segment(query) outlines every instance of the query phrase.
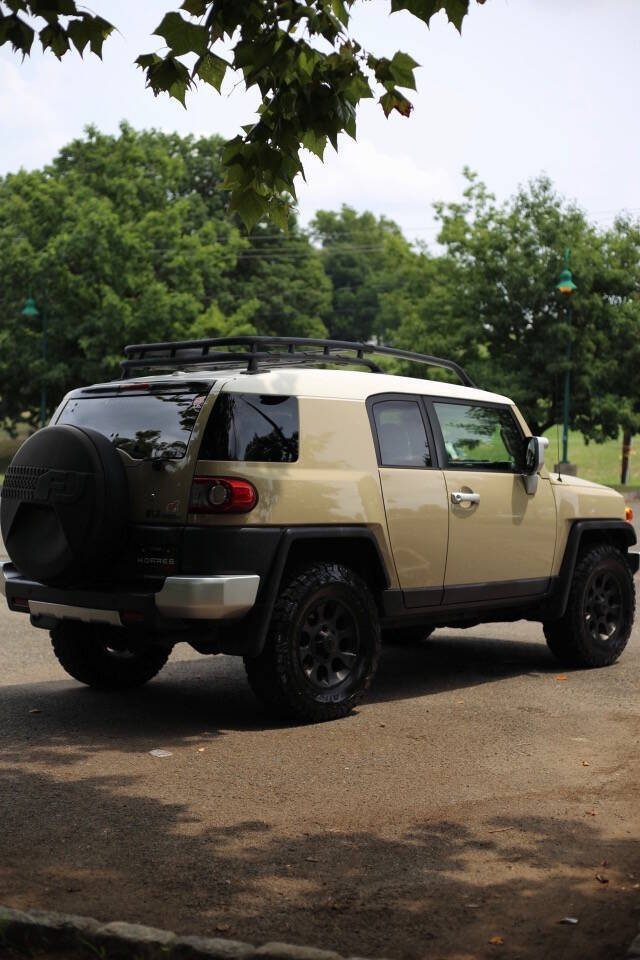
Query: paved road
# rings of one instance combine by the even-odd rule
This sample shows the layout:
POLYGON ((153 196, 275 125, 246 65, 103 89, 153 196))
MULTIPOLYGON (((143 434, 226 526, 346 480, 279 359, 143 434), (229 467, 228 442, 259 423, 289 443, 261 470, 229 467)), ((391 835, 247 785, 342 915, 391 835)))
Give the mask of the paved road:
POLYGON ((640 903, 640 727, 638 634, 618 665, 603 671, 559 673, 534 625, 491 625, 465 631, 441 630, 419 649, 386 649, 373 695, 352 717, 330 724, 298 728, 272 725, 248 692, 240 664, 230 658, 204 658, 184 648, 149 687, 133 695, 96 694, 65 678, 50 650, 46 633, 31 630, 25 617, 0 611, 0 902, 21 908, 40 907, 258 941, 277 939, 335 948, 345 953, 398 958, 615 958, 636 933, 640 903), (148 754, 154 747, 169 750, 172 756, 157 760, 148 754), (579 918, 577 927, 558 923, 565 915, 579 918))

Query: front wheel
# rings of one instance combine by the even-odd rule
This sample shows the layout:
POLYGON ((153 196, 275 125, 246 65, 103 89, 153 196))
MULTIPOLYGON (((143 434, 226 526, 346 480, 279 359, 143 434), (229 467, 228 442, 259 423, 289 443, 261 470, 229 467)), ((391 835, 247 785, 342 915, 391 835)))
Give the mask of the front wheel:
POLYGON ((257 657, 244 659, 247 675, 254 693, 270 708, 282 716, 300 722, 321 722, 346 716, 363 698, 375 675, 380 649, 380 629, 376 607, 367 584, 349 568, 336 563, 318 562, 301 571, 289 581, 277 600, 264 649, 257 657))
POLYGON ((544 622, 543 629, 550 651, 564 664, 575 667, 601 667, 614 663, 625 649, 632 630, 635 607, 635 594, 633 577, 623 554, 613 546, 602 544, 584 553, 577 562, 565 614, 558 620, 544 622))
POLYGON ((93 688, 107 690, 127 689, 143 685, 158 673, 167 662, 170 652, 169 648, 151 643, 141 643, 137 636, 134 640, 125 629, 98 624, 87 624, 76 621, 62 621, 50 632, 54 652, 58 660, 67 673, 75 679, 93 688))

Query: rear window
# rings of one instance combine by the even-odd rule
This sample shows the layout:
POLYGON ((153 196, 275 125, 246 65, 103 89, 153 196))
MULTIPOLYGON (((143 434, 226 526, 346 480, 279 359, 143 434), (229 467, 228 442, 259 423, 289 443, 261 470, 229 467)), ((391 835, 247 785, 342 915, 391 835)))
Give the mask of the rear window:
POLYGON ((138 395, 90 397, 73 398, 68 401, 56 423, 88 427, 100 432, 135 460, 160 459, 181 459, 185 455, 194 425, 206 395, 193 393, 165 394, 142 393, 138 395))
POLYGON ((218 396, 209 419, 201 447, 200 460, 230 461, 293 462, 298 459, 299 431, 298 401, 296 397, 231 393, 223 393, 218 396))

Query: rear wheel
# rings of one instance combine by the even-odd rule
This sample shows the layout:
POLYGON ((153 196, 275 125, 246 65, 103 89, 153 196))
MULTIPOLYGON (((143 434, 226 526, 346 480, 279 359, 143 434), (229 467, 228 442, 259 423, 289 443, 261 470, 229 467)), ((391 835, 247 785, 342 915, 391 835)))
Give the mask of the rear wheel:
POLYGON ((613 546, 604 544, 589 550, 577 562, 566 611, 561 619, 544 623, 544 632, 549 648, 564 665, 579 667, 601 667, 614 663, 626 647, 632 629, 635 607, 635 593, 632 575, 623 554, 613 546))
POLYGON ((345 716, 362 700, 375 674, 380 650, 380 631, 376 607, 367 584, 351 570, 337 563, 317 562, 290 579, 277 600, 264 649, 258 657, 244 659, 250 685, 256 694, 267 706, 286 718, 304 722, 320 722, 345 716))
POLYGON ((166 663, 170 654, 169 648, 150 643, 140 643, 140 637, 133 638, 125 629, 97 624, 86 624, 75 621, 63 621, 50 632, 55 656, 67 673, 75 679, 96 689, 112 690, 132 688, 143 685, 158 673, 166 663))

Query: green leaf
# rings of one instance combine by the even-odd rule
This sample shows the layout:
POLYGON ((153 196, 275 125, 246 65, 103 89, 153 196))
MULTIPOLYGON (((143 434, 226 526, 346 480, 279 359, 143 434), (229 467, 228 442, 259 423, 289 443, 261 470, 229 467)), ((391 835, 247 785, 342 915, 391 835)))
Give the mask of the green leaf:
POLYGON ((153 34, 163 37, 175 57, 190 53, 202 55, 207 51, 209 40, 209 32, 207 27, 190 23, 182 18, 178 12, 168 12, 153 34))
POLYGON ((419 65, 412 57, 405 53, 398 51, 394 55, 390 63, 390 72, 398 86, 409 88, 414 90, 416 89, 413 71, 419 65))
POLYGON ((184 0, 180 8, 184 10, 194 17, 199 17, 204 16, 209 5, 208 0, 184 0))
POLYGON ((59 60, 69 49, 69 42, 66 31, 62 28, 53 24, 49 24, 40 31, 39 36, 43 50, 50 49, 59 60))
POLYGON ((308 150, 316 155, 322 160, 323 158, 327 143, 327 135, 317 135, 313 130, 308 130, 304 135, 302 139, 302 145, 308 150))
POLYGON ((230 208, 239 214, 247 229, 251 230, 255 225, 265 214, 269 208, 269 201, 252 188, 238 192, 233 192, 230 203, 230 208))
POLYGON ((91 25, 90 48, 93 53, 100 58, 102 58, 102 48, 104 42, 115 29, 113 25, 99 16, 86 16, 85 18, 91 25))
POLYGON ((460 32, 464 17, 468 14, 469 0, 391 0, 391 13, 406 10, 422 20, 428 25, 433 15, 442 10, 446 13, 449 20, 460 32))
POLYGON ((397 90, 392 90, 383 95, 379 101, 387 118, 390 114, 394 109, 405 117, 409 117, 413 107, 410 101, 397 90))
POLYGON ((347 26, 349 22, 349 14, 342 0, 331 0, 331 7, 335 15, 344 26, 347 26))
POLYGON ((172 56, 170 55, 164 58, 159 58, 153 63, 146 67, 147 79, 147 84, 153 91, 156 96, 161 92, 166 92, 185 106, 186 93, 192 84, 187 68, 172 56))
POLYGON ((197 61, 193 72, 201 79, 212 86, 219 92, 227 69, 229 65, 227 61, 213 53, 209 51, 197 61))
POLYGON ((30 53, 35 33, 32 27, 19 17, 14 15, 6 16, 0 15, 0 47, 6 42, 11 43, 13 51, 22 53, 23 57, 30 53))
POLYGON ((67 32, 70 39, 82 57, 85 48, 91 39, 92 33, 92 29, 90 24, 86 18, 72 19, 68 25, 67 32))

